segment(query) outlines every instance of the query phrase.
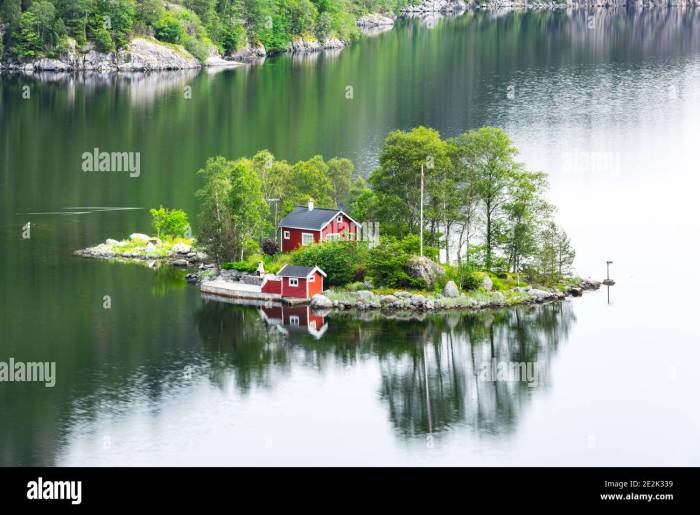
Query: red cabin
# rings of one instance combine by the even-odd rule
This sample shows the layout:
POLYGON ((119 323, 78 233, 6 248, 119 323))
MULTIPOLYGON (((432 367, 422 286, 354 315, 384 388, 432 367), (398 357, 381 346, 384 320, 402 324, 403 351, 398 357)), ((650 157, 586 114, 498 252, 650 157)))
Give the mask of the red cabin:
POLYGON ((342 240, 357 240, 360 225, 342 210, 336 209, 314 208, 313 200, 309 200, 307 207, 297 207, 279 222, 279 226, 281 233, 282 251, 287 252, 295 250, 301 246, 323 241, 342 240))
POLYGON ((280 294, 282 298, 292 298, 311 299, 315 294, 319 294, 323 292, 323 281, 326 275, 319 267, 310 267, 286 265, 273 277, 266 278, 261 289, 261 293, 280 294))

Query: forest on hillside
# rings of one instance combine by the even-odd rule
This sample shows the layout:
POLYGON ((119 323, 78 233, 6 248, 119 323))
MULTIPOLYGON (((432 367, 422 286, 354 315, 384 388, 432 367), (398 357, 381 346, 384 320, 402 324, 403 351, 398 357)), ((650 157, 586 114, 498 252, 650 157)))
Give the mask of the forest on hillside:
POLYGON ((229 54, 249 44, 262 44, 269 52, 284 51, 295 37, 324 41, 331 37, 350 42, 358 37, 357 19, 364 14, 373 13, 393 14, 416 0, 178 0, 172 3, 161 0, 0 0, 0 53, 5 59, 28 60, 44 57, 56 57, 67 51, 70 37, 80 49, 91 43, 100 52, 115 51, 127 45, 134 35, 153 37, 164 43, 181 45, 200 60, 206 59, 210 45, 215 47, 223 54, 229 54))

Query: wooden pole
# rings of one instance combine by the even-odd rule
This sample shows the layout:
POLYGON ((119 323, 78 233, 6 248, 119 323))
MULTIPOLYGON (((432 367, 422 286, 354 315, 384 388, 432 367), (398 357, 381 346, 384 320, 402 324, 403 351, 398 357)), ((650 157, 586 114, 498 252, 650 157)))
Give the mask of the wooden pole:
POLYGON ((424 191, 424 166, 425 165, 421 164, 420 189, 420 256, 423 257, 423 213, 424 191))

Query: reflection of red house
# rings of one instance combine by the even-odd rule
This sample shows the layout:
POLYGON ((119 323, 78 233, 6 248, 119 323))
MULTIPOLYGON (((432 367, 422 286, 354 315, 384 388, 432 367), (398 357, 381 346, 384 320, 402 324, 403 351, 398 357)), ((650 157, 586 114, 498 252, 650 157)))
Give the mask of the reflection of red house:
POLYGON ((310 299, 316 294, 323 292, 323 281, 326 275, 319 267, 310 267, 286 265, 274 276, 267 276, 264 281, 261 288, 261 293, 276 294, 280 294, 282 298, 293 298, 310 299))
POLYGON ((300 328, 305 328, 307 332, 318 338, 322 337, 328 326, 325 321, 325 317, 312 311, 309 305, 299 306, 283 306, 267 306, 260 309, 261 315, 267 323, 278 326, 283 329, 285 333, 300 328))
POLYGON ((314 208, 313 200, 309 200, 308 206, 296 208, 280 221, 279 225, 281 233, 282 251, 287 252, 297 249, 301 246, 319 242, 344 239, 351 240, 357 239, 360 225, 342 210, 336 209, 314 208))

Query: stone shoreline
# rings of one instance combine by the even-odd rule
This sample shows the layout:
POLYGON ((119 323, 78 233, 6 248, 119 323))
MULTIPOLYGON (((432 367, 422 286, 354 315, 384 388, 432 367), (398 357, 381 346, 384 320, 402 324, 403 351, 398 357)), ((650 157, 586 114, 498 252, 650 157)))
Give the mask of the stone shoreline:
POLYGON ((321 295, 316 295, 311 301, 311 307, 320 310, 346 311, 345 310, 394 312, 400 311, 424 312, 458 310, 476 311, 486 309, 497 309, 562 301, 568 297, 581 297, 586 290, 598 290, 602 282, 585 279, 571 286, 565 291, 536 289, 529 286, 515 288, 506 292, 496 291, 480 291, 464 295, 447 296, 440 294, 423 294, 399 291, 389 294, 376 294, 369 290, 354 292, 337 292, 330 290, 321 295))

